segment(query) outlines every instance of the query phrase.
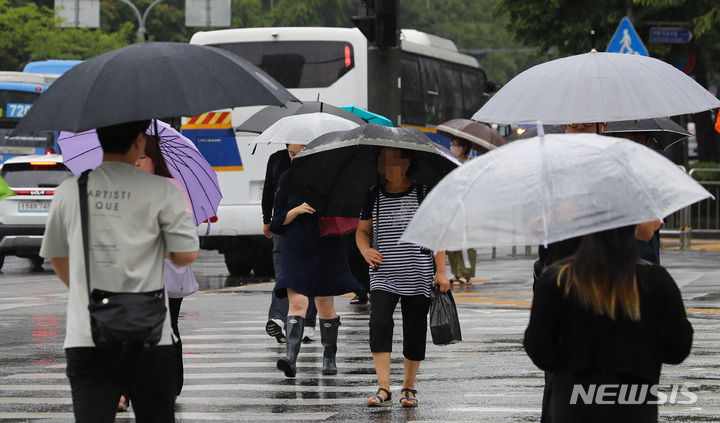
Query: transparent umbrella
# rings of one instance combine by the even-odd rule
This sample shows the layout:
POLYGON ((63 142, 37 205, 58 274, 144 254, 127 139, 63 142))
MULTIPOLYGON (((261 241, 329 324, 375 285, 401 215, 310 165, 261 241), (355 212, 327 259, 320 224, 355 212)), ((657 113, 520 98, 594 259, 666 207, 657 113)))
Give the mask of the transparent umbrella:
POLYGON ((654 58, 637 55, 593 52, 561 58, 535 66, 519 74, 502 87, 471 119, 482 122, 507 123, 534 123, 539 120, 544 124, 554 124, 619 121, 671 116, 699 112, 720 107, 720 101, 694 80, 670 64, 654 58))
POLYGON ((514 142, 498 148, 457 168, 448 175, 428 194, 403 235, 403 240, 435 250, 459 250, 475 247, 546 244, 599 231, 660 219, 683 207, 712 195, 666 158, 649 148, 625 139, 591 134, 550 134, 543 136, 514 142))
POLYGON ((302 114, 289 116, 282 118, 263 131, 254 141, 257 144, 271 143, 292 144, 299 144, 306 145, 316 138, 329 132, 350 130, 359 126, 357 123, 341 117, 332 114, 321 112, 302 114))

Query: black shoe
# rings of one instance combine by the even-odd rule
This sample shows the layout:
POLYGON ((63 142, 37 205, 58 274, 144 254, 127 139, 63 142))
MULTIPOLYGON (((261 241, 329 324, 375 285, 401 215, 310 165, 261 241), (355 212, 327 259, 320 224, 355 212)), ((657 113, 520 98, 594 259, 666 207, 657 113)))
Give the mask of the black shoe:
POLYGON ((282 321, 279 319, 270 319, 266 324, 266 333, 271 336, 276 338, 278 343, 285 343, 286 339, 283 326, 282 328, 282 321))

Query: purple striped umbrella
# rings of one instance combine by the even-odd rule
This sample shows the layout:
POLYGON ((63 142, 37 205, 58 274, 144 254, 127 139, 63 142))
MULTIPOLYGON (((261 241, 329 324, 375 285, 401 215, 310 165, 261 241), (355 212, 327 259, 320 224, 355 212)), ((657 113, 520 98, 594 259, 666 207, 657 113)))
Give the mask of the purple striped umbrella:
MULTIPOLYGON (((192 206, 194 222, 198 225, 216 216, 218 206, 222 198, 216 174, 210 165, 190 140, 183 136, 169 125, 158 120, 157 127, 160 150, 170 172, 175 180, 182 185, 190 200, 192 206)), ((61 132, 58 141, 65 165, 76 175, 88 169, 93 169, 101 164, 103 154, 95 129, 77 133, 67 132, 61 132)), ((146 132, 153 136, 156 126, 152 123, 146 132)))

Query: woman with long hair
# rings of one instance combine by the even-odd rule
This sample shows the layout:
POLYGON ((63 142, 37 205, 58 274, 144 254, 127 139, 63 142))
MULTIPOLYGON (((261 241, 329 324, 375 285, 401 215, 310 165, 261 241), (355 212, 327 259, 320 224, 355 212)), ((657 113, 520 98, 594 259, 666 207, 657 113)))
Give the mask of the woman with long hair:
POLYGON ((586 235, 573 255, 545 269, 536 285, 529 324, 525 334, 524 344, 527 354, 539 368, 553 373, 543 414, 547 414, 552 422, 601 422, 612 421, 657 422, 658 412, 656 395, 662 363, 678 364, 688 356, 692 343, 693 328, 687 318, 679 289, 672 278, 664 268, 639 259, 633 225, 586 235), (598 401, 594 391, 601 385, 615 389, 598 401))

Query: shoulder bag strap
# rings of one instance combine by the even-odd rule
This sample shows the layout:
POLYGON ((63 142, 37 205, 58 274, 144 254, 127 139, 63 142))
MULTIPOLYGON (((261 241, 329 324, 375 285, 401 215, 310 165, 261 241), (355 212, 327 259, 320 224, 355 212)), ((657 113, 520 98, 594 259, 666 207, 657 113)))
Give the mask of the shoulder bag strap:
POLYGON ((89 218, 87 192, 88 175, 91 170, 85 170, 78 179, 79 195, 82 235, 84 261, 88 296, 90 299, 90 276, 89 253, 89 218))

